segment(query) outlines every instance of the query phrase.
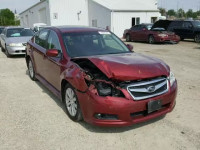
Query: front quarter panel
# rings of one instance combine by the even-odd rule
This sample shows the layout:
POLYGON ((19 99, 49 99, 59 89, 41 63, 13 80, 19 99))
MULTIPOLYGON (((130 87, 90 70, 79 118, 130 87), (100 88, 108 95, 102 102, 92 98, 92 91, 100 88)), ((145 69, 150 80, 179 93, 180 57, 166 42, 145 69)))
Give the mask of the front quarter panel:
POLYGON ((88 88, 88 87, 85 81, 84 74, 83 70, 75 64, 71 62, 68 62, 66 67, 61 74, 61 81, 64 80, 65 80, 71 84, 75 89, 82 92, 86 92, 88 88))

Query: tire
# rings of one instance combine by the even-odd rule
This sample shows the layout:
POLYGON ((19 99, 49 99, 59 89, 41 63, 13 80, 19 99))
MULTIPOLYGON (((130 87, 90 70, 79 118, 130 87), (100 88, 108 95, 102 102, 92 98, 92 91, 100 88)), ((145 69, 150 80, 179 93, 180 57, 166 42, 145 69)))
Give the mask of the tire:
POLYGON ((130 42, 131 41, 130 36, 128 33, 126 36, 126 42, 130 42))
POLYGON ((28 61, 28 66, 29 78, 30 76, 31 80, 36 81, 37 79, 35 77, 35 72, 33 64, 30 58, 28 61))
POLYGON ((153 35, 150 35, 148 40, 149 44, 154 44, 155 43, 155 39, 153 35))
POLYGON ((83 119, 81 110, 80 105, 78 99, 78 98, 74 89, 70 84, 66 84, 63 91, 64 91, 64 101, 66 109, 67 114, 71 120, 75 121, 76 122, 81 121, 83 119))
POLYGON ((5 45, 5 53, 8 58, 12 57, 11 56, 8 51, 5 45))
POLYGON ((200 34, 196 34, 194 40, 196 43, 200 43, 200 34))

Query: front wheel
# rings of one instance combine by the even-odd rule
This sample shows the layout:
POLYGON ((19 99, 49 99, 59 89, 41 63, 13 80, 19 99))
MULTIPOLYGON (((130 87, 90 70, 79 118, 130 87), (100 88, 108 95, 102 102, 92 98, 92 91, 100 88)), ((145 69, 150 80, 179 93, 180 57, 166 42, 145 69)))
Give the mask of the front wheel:
POLYGON ((154 36, 152 35, 150 35, 149 38, 149 42, 150 44, 154 44, 155 42, 154 36))
POLYGON ((195 35, 194 41, 197 43, 199 43, 200 41, 200 34, 196 34, 198 35, 195 35))
POLYGON ((12 57, 11 56, 6 47, 5 45, 5 53, 8 58, 12 57))
POLYGON ((64 91, 64 100, 67 113, 67 114, 71 120, 72 120, 77 122, 82 120, 82 114, 79 103, 76 93, 74 89, 70 84, 66 84, 64 91))

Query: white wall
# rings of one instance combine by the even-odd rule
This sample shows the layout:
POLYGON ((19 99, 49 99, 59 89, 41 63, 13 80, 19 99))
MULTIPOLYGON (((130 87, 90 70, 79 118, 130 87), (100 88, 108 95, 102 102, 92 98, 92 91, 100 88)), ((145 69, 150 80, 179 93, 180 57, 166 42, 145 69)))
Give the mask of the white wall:
POLYGON ((47 23, 45 24, 50 25, 50 20, 49 9, 48 2, 46 1, 44 1, 25 11, 20 14, 20 25, 24 27, 28 27, 33 28, 33 24, 36 23, 47 23))
POLYGON ((140 23, 151 23, 151 17, 159 17, 160 15, 160 13, 158 12, 112 12, 112 16, 111 20, 112 24, 111 27, 112 25, 111 31, 115 33, 117 36, 121 38, 123 35, 124 30, 127 29, 131 28, 132 24, 132 18, 136 17, 134 18, 140 17, 140 23))
POLYGON ((88 25, 88 0, 49 0, 50 6, 50 12, 51 24, 52 26, 63 25, 88 25), (78 13, 80 13, 79 18, 78 17, 78 13))
POLYGON ((93 27, 92 26, 92 20, 97 20, 97 27, 103 28, 106 29, 107 25, 110 29, 111 25, 111 11, 108 9, 98 4, 97 3, 90 0, 89 3, 88 7, 89 9, 89 26, 93 27))

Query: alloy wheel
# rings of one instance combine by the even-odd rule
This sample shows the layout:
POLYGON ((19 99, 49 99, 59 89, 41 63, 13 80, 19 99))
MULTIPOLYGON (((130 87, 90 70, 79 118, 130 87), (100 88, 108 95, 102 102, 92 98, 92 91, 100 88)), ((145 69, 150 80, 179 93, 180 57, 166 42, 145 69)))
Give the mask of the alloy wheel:
POLYGON ((76 95, 75 94, 73 90, 73 88, 72 90, 69 86, 66 90, 65 95, 65 101, 67 109, 70 115, 70 116, 75 117, 77 114, 77 108, 78 108, 76 95))

